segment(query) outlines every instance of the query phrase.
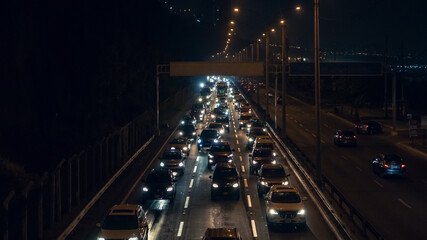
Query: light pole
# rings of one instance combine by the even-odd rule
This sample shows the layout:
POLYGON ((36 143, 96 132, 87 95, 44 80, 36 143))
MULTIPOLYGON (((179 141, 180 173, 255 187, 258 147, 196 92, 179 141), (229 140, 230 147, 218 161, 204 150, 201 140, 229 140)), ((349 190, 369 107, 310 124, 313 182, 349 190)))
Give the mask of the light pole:
POLYGON ((281 20, 280 22, 282 29, 282 130, 281 128, 282 137, 286 137, 286 62, 287 58, 286 45, 286 28, 287 24, 286 24, 285 20, 281 20))
POLYGON ((265 33, 266 41, 266 52, 265 59, 266 57, 265 64, 265 75, 266 84, 265 82, 266 92, 266 106, 267 122, 268 120, 270 115, 269 112, 269 98, 268 94, 269 82, 269 63, 268 59, 269 53, 269 32, 267 31, 266 35, 265 33))
POLYGON ((252 43, 250 44, 251 52, 251 62, 255 61, 254 60, 254 44, 252 43))
MULTIPOLYGON (((260 79, 258 76, 257 83, 257 104, 260 105, 260 79)), ((259 62, 259 55, 260 51, 259 46, 261 42, 261 39, 257 39, 256 48, 256 61, 259 62)))
POLYGON ((314 0, 314 41, 315 73, 315 99, 316 131, 316 180, 319 187, 322 188, 323 184, 321 166, 321 162, 320 143, 321 139, 320 134, 320 66, 319 43, 319 0, 314 0))

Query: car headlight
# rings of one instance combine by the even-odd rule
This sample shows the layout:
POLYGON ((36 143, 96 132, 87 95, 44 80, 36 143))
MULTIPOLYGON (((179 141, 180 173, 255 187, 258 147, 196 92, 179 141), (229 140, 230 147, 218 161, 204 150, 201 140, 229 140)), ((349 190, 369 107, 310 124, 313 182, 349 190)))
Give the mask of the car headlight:
POLYGON ((213 160, 211 159, 208 160, 209 163, 213 163, 213 160))
POLYGON ((203 114, 200 114, 199 117, 202 118, 203 116, 203 114))
POLYGON ((217 143, 218 143, 218 139, 214 139, 214 142, 217 143))
POLYGON ((229 125, 227 124, 224 126, 229 127, 229 125))
POLYGON ((186 151, 189 149, 187 147, 183 147, 183 150, 186 151))
POLYGON ((212 113, 211 118, 215 118, 215 115, 213 114, 212 113))
POLYGON ((255 160, 252 161, 252 163, 255 165, 259 163, 255 160))
MULTIPOLYGON (((201 110, 201 113, 204 114, 205 112, 205 110, 201 110)), ((201 116, 203 116, 202 114, 201 116)))
POLYGON ((249 140, 248 138, 249 142, 253 142, 253 138, 249 138, 249 140))
POLYGON ((273 159, 272 164, 276 164, 276 160, 274 160, 273 159))
POLYGON ((240 121, 239 124, 243 125, 242 124, 244 123, 240 121))
POLYGON ((183 167, 184 166, 183 162, 180 162, 179 165, 179 167, 183 167))
POLYGON ((105 240, 105 238, 103 237, 97 237, 97 240, 105 240))
POLYGON ((249 128, 252 126, 249 124, 246 126, 249 128))
POLYGON ((233 186, 233 188, 237 188, 239 186, 238 183, 234 183, 233 186))
POLYGON ((149 190, 147 187, 143 187, 143 191, 146 192, 150 191, 149 190))
POLYGON ((234 160, 230 159, 229 158, 228 163, 232 163, 233 161, 234 160))
POLYGON ((220 133, 223 134, 224 132, 223 128, 222 130, 221 128, 220 133))
POLYGON ((288 181, 284 181, 283 183, 282 181, 282 185, 289 185, 289 182, 288 181))
POLYGON ((265 132, 266 130, 264 127, 263 131, 265 132))
POLYGON ((129 240, 138 240, 138 237, 131 237, 129 238, 127 239, 129 240))
POLYGON ((182 121, 181 120, 181 124, 184 124, 186 122, 182 121))
POLYGON ((169 192, 173 191, 173 187, 168 187, 167 190, 167 192, 169 192))
POLYGON ((160 162, 160 167, 164 167, 165 166, 164 162, 160 162))
POLYGON ((233 154, 231 154, 226 157, 231 158, 233 157, 233 154))
POLYGON ((180 130, 179 135, 183 135, 183 132, 181 131, 180 130))
POLYGON ((201 102, 202 100, 202 98, 199 98, 198 101, 201 102))
POLYGON ((171 150, 175 150, 175 147, 171 147, 171 150))
POLYGON ((218 184, 214 183, 212 185, 213 188, 218 188, 219 187, 218 184))
POLYGON ((201 143, 201 139, 198 139, 197 142, 200 143, 201 143))
POLYGON ((270 215, 278 215, 278 211, 277 211, 274 209, 270 209, 269 212, 270 215))
POLYGON ((208 154, 209 159, 210 158, 214 158, 214 156, 210 154, 208 154))
POLYGON ((273 156, 276 156, 277 155, 274 151, 273 154, 273 156))
POLYGON ((263 181, 259 182, 261 183, 261 185, 267 186, 269 184, 267 182, 263 181))
POLYGON ((305 215, 305 211, 306 210, 302 209, 300 211, 299 210, 297 214, 300 215, 305 215))
POLYGON ((192 135, 196 135, 196 132, 193 132, 192 135))

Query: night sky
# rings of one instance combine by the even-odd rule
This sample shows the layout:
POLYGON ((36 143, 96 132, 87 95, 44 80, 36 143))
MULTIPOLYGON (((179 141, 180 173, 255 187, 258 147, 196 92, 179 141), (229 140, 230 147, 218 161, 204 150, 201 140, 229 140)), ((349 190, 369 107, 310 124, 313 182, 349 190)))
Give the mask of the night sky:
MULTIPOLYGON (((425 14, 426 1, 370 0, 359 0, 355 1, 345 0, 320 0, 320 26, 321 48, 352 50, 361 50, 365 49, 383 51, 385 46, 385 36, 388 35, 390 54, 400 54, 402 41, 404 42, 404 50, 405 54, 411 53, 420 56, 427 56, 427 45, 425 41, 427 34, 427 14, 425 14)), ((264 29, 277 24, 281 16, 285 16, 288 21, 288 32, 291 43, 302 45, 306 48, 312 48, 313 43, 313 0, 235 0, 236 4, 241 10, 236 20, 238 24, 238 33, 241 38, 253 41, 260 36, 264 29), (297 5, 301 5, 303 9, 299 14, 290 9, 297 5)), ((187 4, 197 4, 200 0, 183 0, 179 2, 187 4)))

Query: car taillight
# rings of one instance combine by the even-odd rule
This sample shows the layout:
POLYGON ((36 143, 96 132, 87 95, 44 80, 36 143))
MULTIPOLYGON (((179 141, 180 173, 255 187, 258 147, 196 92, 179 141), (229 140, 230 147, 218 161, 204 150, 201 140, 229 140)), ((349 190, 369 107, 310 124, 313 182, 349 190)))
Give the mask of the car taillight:
POLYGON ((340 140, 342 137, 343 136, 339 136, 340 140))
POLYGON ((368 126, 370 125, 365 125, 366 128, 370 127, 368 126))
POLYGON ((356 129, 358 126, 359 125, 355 125, 356 129))
POLYGON ((356 139, 357 138, 354 134, 353 138, 356 139))
POLYGON ((401 168, 405 168, 406 166, 407 165, 403 164, 402 163, 401 168))
POLYGON ((388 164, 384 164, 385 169, 386 168, 389 168, 389 165, 388 164))

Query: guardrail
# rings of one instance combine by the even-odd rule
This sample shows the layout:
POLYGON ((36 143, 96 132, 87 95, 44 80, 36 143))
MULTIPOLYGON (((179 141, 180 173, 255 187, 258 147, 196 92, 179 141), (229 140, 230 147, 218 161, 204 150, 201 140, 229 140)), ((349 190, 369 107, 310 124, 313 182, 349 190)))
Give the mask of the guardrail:
MULTIPOLYGON (((329 196, 339 207, 344 213, 355 227, 359 230, 362 236, 367 239, 384 239, 378 231, 364 218, 360 212, 355 209, 355 208, 333 184, 325 176, 321 176, 323 177, 324 186, 321 190, 326 192, 329 196)), ((284 139, 280 138, 279 136, 271 126, 269 122, 268 123, 269 118, 265 116, 265 112, 263 108, 259 105, 246 96, 244 96, 245 98, 251 105, 256 107, 257 111, 262 113, 260 119, 266 120, 269 131, 274 134, 277 139, 280 143, 283 149, 285 149, 288 154, 292 156, 295 161, 297 161, 296 165, 301 169, 301 163, 309 167, 310 174, 313 174, 315 167, 314 163, 288 138, 284 139)), ((317 185, 313 181, 308 181, 314 189, 319 189, 317 185)), ((337 215, 331 208, 327 206, 328 210, 333 215, 337 215)), ((323 200, 324 196, 319 196, 318 193, 318 197, 323 200)), ((339 222, 341 220, 337 219, 335 220, 339 222)), ((302 171, 307 172, 304 168, 302 171)), ((328 204, 324 200, 323 203, 328 204)), ((242 95, 245 92, 241 91, 242 95)), ((348 237, 350 237, 348 233, 348 237)))

